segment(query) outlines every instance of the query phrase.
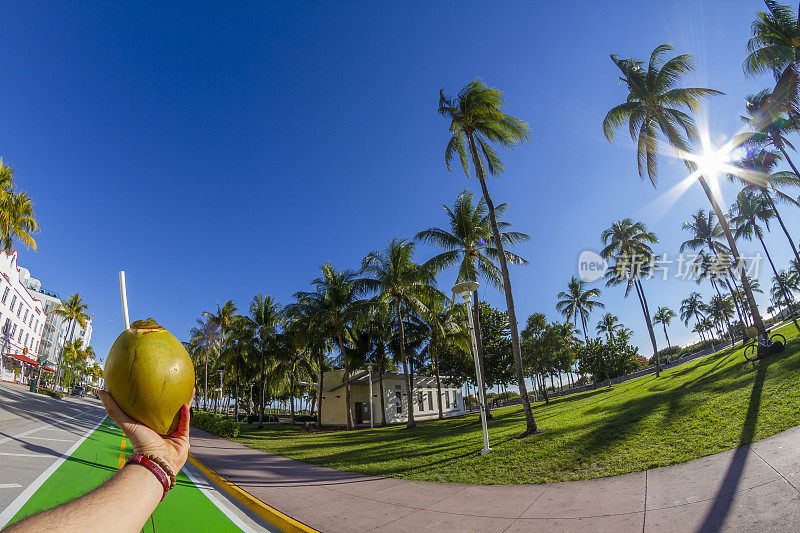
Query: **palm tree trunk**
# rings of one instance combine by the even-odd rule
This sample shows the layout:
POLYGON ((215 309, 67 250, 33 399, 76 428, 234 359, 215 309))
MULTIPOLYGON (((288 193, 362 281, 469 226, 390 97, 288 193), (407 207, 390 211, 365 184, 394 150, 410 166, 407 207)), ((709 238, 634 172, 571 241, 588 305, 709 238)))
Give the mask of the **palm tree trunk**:
POLYGON ((472 133, 468 133, 467 135, 475 169, 478 177, 489 214, 493 233, 493 240, 498 253, 506 301, 511 334, 512 348, 518 386, 526 421, 526 434, 534 433, 538 430, 536 422, 531 409, 524 378, 524 373, 519 340, 518 326, 509 273, 504 248, 497 223, 494 205, 489 193, 485 180, 484 170, 479 158, 472 133))
POLYGON ((350 400, 349 362, 343 344, 342 336, 338 334, 337 338, 339 347, 342 355, 345 384, 346 419, 346 426, 348 430, 353 428, 350 400))
POLYGON ((385 355, 385 348, 382 340, 379 349, 378 367, 379 381, 379 388, 381 412, 381 426, 385 427, 387 424, 385 408, 385 396, 383 382, 383 378, 385 355))
POLYGON ((322 349, 320 349, 319 358, 318 356, 319 362, 318 388, 317 395, 317 427, 320 428, 322 427, 322 400, 323 378, 324 358, 324 354, 322 349))
POLYGON ((656 340, 650 316, 649 310, 643 289, 638 279, 634 279, 634 285, 644 314, 654 353, 656 369, 656 377, 660 376, 661 367, 658 352, 656 340))
POLYGON ((668 336, 666 327, 666 323, 662 323, 663 328, 665 335, 666 340, 668 344, 668 348, 671 348, 671 345, 668 336))
POLYGON ((262 429, 263 427, 265 386, 265 350, 262 345, 260 364, 259 401, 259 405, 258 409, 259 411, 258 422, 258 428, 262 429))
POLYGON ((408 364, 406 352, 404 328, 402 318, 400 302, 399 298, 395 298, 396 315, 400 334, 400 348, 407 395, 408 417, 406 428, 408 429, 413 428, 416 426, 413 413, 413 389, 408 369, 408 364))
POLYGON ((800 265, 800 255, 793 240, 786 227, 772 198, 770 194, 763 194, 769 201, 772 208, 781 227, 789 242, 795 257, 800 265))
MULTIPOLYGON (((482 380, 483 386, 483 396, 485 400, 485 410, 487 421, 493 420, 493 416, 490 409, 489 402, 487 398, 486 379, 486 375, 484 363, 482 336, 480 326, 480 309, 478 296, 478 292, 476 289, 473 293, 473 320, 475 332, 477 348, 477 355, 481 374, 484 379, 482 380)), ((439 397, 439 402, 441 405, 441 394, 439 397)))
POLYGON ((234 415, 234 419, 238 422, 238 415, 239 393, 239 387, 240 377, 238 369, 236 373, 235 397, 234 415))
POLYGON ((750 308, 754 323, 760 337, 766 340, 767 336, 766 329, 754 298, 752 290, 744 269, 744 265, 741 261, 739 251, 730 229, 729 225, 704 176, 700 175, 698 180, 712 205, 718 219, 720 225, 723 229, 734 261, 739 274, 748 304, 750 308))
MULTIPOLYGON (((736 298, 736 293, 730 283, 730 281, 727 276, 723 278, 725 281, 731 294, 732 299, 736 308, 737 314, 743 326, 746 327, 746 323, 743 316, 739 304, 737 296, 736 298)), ((746 335, 743 335, 744 338, 746 335)), ((745 340, 743 337, 743 341, 745 340)))
POLYGON ((206 346, 205 355, 205 364, 204 379, 203 410, 205 411, 207 410, 208 388, 208 350, 206 346))
POLYGON ((434 360, 435 368, 435 373, 437 388, 438 408, 439 420, 443 419, 443 412, 441 404, 441 396, 442 398, 441 389, 440 373, 439 369, 438 358, 435 354, 435 350, 431 350, 432 354, 432 359, 434 360))
POLYGON ((58 387, 60 384, 60 380, 64 350, 66 344, 69 338, 74 331, 74 327, 75 319, 71 317, 70 323, 65 334, 65 339, 62 345, 60 353, 56 375, 55 387, 58 387), (70 327, 73 330, 70 334, 70 327))
POLYGON ((783 294, 786 305, 790 313, 793 322, 797 330, 800 331, 800 327, 795 317, 791 304, 788 299, 788 291, 778 274, 777 270, 765 244, 762 237, 757 234, 759 240, 764 250, 773 271, 776 280, 783 294))
POLYGON ((290 423, 293 427, 295 424, 295 378, 296 362, 294 362, 292 368, 290 375, 290 423))

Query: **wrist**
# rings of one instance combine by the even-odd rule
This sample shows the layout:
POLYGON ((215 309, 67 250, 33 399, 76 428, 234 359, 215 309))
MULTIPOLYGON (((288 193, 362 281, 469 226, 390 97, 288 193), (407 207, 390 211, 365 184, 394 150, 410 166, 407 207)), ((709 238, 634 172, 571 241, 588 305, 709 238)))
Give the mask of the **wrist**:
POLYGON ((166 463, 155 456, 149 456, 134 454, 128 458, 127 465, 139 466, 150 472, 150 476, 158 483, 162 490, 160 501, 162 502, 168 491, 175 485, 175 478, 174 474, 166 463))

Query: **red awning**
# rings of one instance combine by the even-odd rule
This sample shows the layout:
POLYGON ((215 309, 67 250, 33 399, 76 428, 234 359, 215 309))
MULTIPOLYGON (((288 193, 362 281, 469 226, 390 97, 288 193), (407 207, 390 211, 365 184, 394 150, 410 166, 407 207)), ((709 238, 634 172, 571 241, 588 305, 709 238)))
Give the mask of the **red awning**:
POLYGON ((50 372, 55 372, 55 369, 49 368, 51 367, 44 366, 43 369, 50 372))
POLYGON ((6 355, 19 360, 23 362, 31 364, 37 367, 39 363, 37 361, 26 356, 21 354, 13 354, 7 353, 6 355))

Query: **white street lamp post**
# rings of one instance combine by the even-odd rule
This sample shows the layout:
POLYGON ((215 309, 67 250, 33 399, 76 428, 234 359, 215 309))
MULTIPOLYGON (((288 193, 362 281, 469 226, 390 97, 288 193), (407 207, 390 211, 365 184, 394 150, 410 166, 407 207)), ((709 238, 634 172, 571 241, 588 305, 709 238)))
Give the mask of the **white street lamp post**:
POLYGON ((224 370, 218 370, 218 371, 220 378, 220 391, 219 408, 219 412, 218 414, 221 419, 222 410, 222 406, 223 400, 222 396, 223 388, 223 382, 224 370))
POLYGON ((373 405, 373 389, 371 376, 372 368, 372 364, 368 362, 367 369, 368 367, 369 393, 369 399, 370 423, 370 427, 374 429, 373 405))
POLYGON ((484 455, 492 451, 489 445, 488 431, 486 413, 486 404, 483 391, 483 380, 478 359, 478 351, 472 311, 471 296, 473 291, 477 290, 480 285, 476 282, 466 282, 455 285, 452 289, 453 294, 460 293, 464 301, 467 311, 473 358, 475 366, 477 386, 479 398, 484 445, 481 455, 484 455))

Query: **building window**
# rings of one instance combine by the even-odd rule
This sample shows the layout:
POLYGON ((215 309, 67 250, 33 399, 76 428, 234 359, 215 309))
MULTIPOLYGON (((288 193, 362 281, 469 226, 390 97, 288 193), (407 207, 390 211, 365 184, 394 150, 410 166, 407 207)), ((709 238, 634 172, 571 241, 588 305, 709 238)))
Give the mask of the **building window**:
POLYGON ((25 340, 24 344, 26 345, 30 344, 28 343, 29 339, 29 335, 27 332, 25 336, 25 340))
POLYGON ((2 298, 2 303, 5 303, 7 299, 7 297, 9 293, 9 289, 7 286, 4 290, 2 298))
POLYGON ((432 391, 428 390, 430 391, 427 392, 428 400, 429 411, 433 411, 434 409, 432 398, 433 398, 432 391))
POLYGON ((15 307, 17 297, 16 294, 12 296, 12 299, 10 305, 10 309, 13 313, 14 305, 15 307))
POLYGON ((401 392, 399 391, 395 391, 395 404, 396 412, 398 415, 402 414, 402 403, 401 392))
POLYGON ((20 317, 23 305, 23 303, 21 300, 17 309, 17 313, 16 313, 18 317, 20 317))
POLYGON ((23 322, 27 322, 28 316, 28 310, 26 307, 23 319, 23 322))
POLYGON ((12 323, 11 338, 13 339, 14 336, 16 332, 16 323, 12 323))
POLYGON ((453 407, 454 409, 458 409, 458 395, 457 391, 453 391, 453 407))
POLYGON ((419 409, 420 411, 424 411, 424 402, 423 393, 422 391, 418 391, 418 403, 419 409))
POLYGON ((448 410, 450 407, 450 400, 449 391, 445 391, 445 405, 448 410))
POLYGON ((7 334, 9 333, 10 325, 10 319, 8 318, 6 318, 3 329, 3 333, 7 334))
POLYGON ((22 327, 20 327, 19 334, 17 340, 19 342, 23 341, 22 340, 22 337, 23 331, 22 327))

